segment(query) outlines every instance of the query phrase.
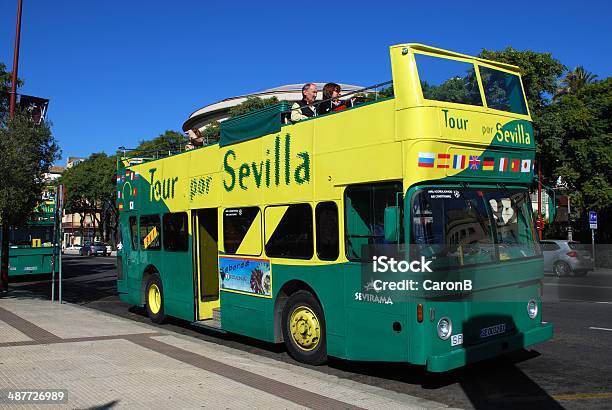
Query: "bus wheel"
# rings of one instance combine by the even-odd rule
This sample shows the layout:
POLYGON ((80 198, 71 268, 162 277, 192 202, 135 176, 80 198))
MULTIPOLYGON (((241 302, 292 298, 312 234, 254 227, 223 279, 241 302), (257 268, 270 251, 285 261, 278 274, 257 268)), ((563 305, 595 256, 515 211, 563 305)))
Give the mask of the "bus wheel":
POLYGON ((313 365, 319 365, 325 363, 327 359, 325 327, 325 321, 322 308, 312 294, 306 291, 299 291, 290 296, 283 312, 282 323, 283 335, 286 347, 291 356, 298 361, 313 365))
POLYGON ((154 323, 163 323, 165 319, 163 300, 163 290, 161 280, 158 275, 152 275, 147 282, 146 291, 146 306, 147 314, 154 323))

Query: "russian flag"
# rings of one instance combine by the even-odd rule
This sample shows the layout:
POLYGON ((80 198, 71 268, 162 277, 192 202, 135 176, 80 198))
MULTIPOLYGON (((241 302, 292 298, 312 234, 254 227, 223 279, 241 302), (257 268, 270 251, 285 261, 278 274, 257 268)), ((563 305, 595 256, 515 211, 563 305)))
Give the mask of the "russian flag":
POLYGON ((424 152, 419 152, 418 165, 418 167, 434 168, 435 155, 434 153, 424 152))
POLYGON ((450 158, 450 154, 438 153, 438 155, 437 156, 440 161, 437 166, 437 168, 449 168, 449 166, 448 162, 450 158))
POLYGON ((465 169, 466 165, 466 156, 464 155, 454 155, 453 164, 453 168, 456 169, 465 169))

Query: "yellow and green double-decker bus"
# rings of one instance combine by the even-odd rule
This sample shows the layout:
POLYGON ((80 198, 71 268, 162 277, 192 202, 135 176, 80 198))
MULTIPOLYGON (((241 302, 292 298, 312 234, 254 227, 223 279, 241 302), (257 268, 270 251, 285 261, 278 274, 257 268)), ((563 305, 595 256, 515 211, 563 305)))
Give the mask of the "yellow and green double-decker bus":
POLYGON ((58 231, 56 224, 55 200, 46 199, 39 203, 26 224, 19 226, 10 226, 9 231, 9 277, 39 274, 49 274, 58 269, 59 249, 58 231))
POLYGON ((535 233, 528 190, 533 181, 534 137, 518 67, 417 44, 403 44, 390 47, 393 95, 360 104, 292 124, 286 123, 288 104, 283 103, 224 121, 218 143, 155 160, 120 158, 118 169, 118 200, 123 248, 118 255, 118 290, 123 301, 145 307, 152 320, 159 322, 172 315, 202 326, 285 345, 292 356, 303 363, 320 364, 329 356, 352 360, 402 362, 425 365, 429 371, 441 372, 551 339, 553 326, 542 322, 541 303, 543 264, 535 233), (420 264, 424 271, 403 273, 400 268, 420 264))

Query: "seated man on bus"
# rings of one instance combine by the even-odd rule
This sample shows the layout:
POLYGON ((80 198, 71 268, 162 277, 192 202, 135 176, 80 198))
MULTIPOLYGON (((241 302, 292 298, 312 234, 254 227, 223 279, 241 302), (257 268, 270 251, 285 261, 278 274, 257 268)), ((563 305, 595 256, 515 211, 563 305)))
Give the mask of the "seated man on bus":
POLYGON ((317 114, 316 106, 314 104, 318 93, 317 86, 313 83, 306 83, 302 88, 302 93, 303 99, 297 102, 292 105, 291 117, 291 121, 296 122, 312 117, 316 116, 317 114))

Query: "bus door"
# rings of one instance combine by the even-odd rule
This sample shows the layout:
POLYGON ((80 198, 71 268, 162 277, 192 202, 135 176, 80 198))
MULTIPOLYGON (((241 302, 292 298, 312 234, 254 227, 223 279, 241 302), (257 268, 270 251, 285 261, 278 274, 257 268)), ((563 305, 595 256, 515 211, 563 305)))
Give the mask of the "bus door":
POLYGON ((220 307, 219 298, 219 280, 218 257, 218 212, 217 208, 204 209, 194 210, 192 216, 194 223, 193 229, 194 235, 195 272, 194 276, 196 293, 198 301, 198 310, 197 319, 201 320, 213 318, 213 309, 220 307))
POLYGON ((127 280, 127 285, 129 288, 140 289, 140 273, 138 269, 139 265, 139 232, 138 217, 136 213, 129 213, 126 222, 121 224, 121 250, 118 254, 118 264, 123 269, 118 273, 119 279, 127 280))

